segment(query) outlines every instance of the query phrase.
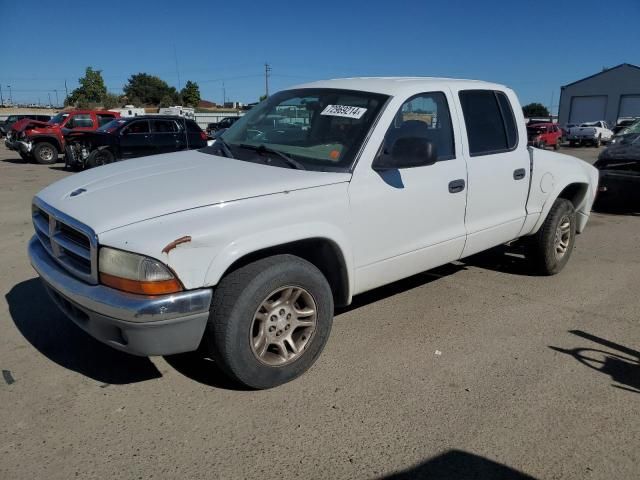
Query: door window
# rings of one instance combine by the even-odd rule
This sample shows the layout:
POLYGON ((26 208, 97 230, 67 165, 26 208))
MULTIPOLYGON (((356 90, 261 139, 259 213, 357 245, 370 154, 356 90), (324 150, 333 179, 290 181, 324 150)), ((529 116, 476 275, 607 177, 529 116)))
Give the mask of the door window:
POLYGON ((90 114, 77 114, 72 116, 66 124, 65 127, 70 129, 75 128, 89 128, 93 127, 93 122, 90 114))
POLYGON ((454 138, 449 108, 445 95, 441 92, 432 92, 419 94, 407 100, 400 108, 386 134, 384 139, 383 156, 391 153, 394 144, 399 138, 412 137, 424 138, 433 143, 436 148, 437 160, 447 160, 455 158, 454 138))
POLYGON ((512 150, 517 146, 518 138, 514 114, 509 101, 504 93, 487 90, 467 90, 459 92, 459 95, 464 116, 470 152, 470 156, 478 156, 503 152, 512 150))
POLYGON ((157 133, 174 133, 178 132, 178 128, 175 121, 169 120, 152 120, 151 123, 152 128, 152 132, 157 133))
POLYGON ((123 131, 124 134, 144 134, 149 133, 149 128, 148 121, 143 120, 141 121, 135 121, 128 125, 123 131))

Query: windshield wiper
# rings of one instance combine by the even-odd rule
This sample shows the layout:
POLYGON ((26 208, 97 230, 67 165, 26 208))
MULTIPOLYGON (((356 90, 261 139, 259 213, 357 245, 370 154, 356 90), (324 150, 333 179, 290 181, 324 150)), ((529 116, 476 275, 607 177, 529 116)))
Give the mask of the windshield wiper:
POLYGON ((217 137, 214 142, 219 142, 221 148, 226 157, 234 159, 235 158, 233 155, 229 146, 226 142, 222 137, 217 137))
POLYGON ((290 167, 301 170, 306 170, 305 166, 284 153, 280 151, 267 146, 263 144, 258 145, 246 144, 238 144, 239 147, 252 150, 263 153, 271 153, 276 155, 287 163, 290 167))

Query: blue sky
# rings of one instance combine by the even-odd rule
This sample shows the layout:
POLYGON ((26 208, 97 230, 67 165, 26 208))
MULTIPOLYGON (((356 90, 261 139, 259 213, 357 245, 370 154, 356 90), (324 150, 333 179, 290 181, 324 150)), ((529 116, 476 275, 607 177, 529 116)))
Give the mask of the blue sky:
POLYGON ((245 2, 189 1, 32 1, 0 0, 2 51, 0 59, 0 83, 6 98, 10 84, 15 102, 48 102, 48 93, 54 101, 56 89, 62 103, 65 78, 71 92, 87 65, 102 70, 108 89, 117 94, 131 74, 141 72, 155 74, 177 87, 176 55, 182 84, 189 79, 199 82, 203 98, 219 102, 222 98, 223 81, 227 98, 251 103, 264 93, 264 62, 272 65, 271 91, 311 80, 349 76, 390 75, 450 76, 496 81, 513 87, 525 103, 537 101, 549 106, 552 94, 557 105, 560 86, 620 63, 640 63, 640 0, 618 0, 610 3, 588 0, 572 2, 539 0, 353 1, 346 0, 245 2))

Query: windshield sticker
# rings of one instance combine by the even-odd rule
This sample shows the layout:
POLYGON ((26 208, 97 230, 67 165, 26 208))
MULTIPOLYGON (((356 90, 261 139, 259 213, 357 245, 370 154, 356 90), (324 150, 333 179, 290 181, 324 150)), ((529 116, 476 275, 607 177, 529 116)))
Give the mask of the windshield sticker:
POLYGON ((336 116, 356 119, 360 119, 364 114, 368 110, 365 108, 352 106, 338 105, 328 105, 321 113, 321 115, 336 116))

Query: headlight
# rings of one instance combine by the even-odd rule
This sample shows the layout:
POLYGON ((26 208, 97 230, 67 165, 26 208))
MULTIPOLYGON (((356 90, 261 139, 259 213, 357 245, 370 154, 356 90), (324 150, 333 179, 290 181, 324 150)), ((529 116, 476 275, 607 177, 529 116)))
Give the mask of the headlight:
POLYGON ((148 295, 154 295, 174 293, 183 289, 179 281, 170 270, 161 262, 152 258, 103 246, 99 253, 99 264, 100 282, 105 285, 116 289, 132 293, 148 295))

